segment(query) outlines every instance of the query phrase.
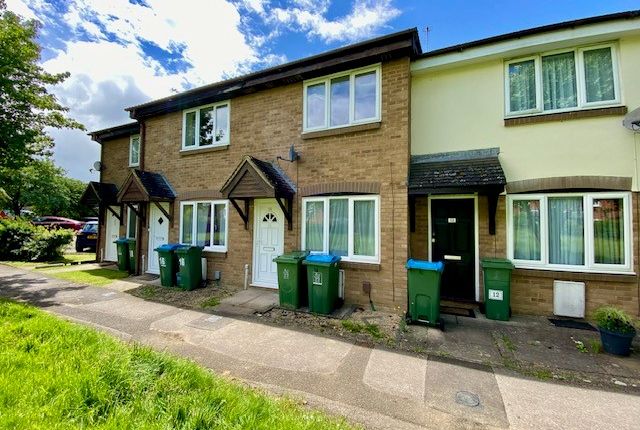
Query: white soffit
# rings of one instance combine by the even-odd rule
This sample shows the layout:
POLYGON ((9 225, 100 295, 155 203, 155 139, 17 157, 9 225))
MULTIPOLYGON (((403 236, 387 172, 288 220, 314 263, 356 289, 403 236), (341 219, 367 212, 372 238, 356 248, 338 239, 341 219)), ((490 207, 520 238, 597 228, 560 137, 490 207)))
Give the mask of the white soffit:
POLYGON ((579 46, 584 44, 609 41, 634 33, 640 35, 640 19, 628 19, 611 22, 595 24, 566 29, 547 32, 468 48, 462 50, 415 60, 411 65, 411 71, 413 75, 434 70, 496 59, 508 59, 530 54, 569 47, 579 46))

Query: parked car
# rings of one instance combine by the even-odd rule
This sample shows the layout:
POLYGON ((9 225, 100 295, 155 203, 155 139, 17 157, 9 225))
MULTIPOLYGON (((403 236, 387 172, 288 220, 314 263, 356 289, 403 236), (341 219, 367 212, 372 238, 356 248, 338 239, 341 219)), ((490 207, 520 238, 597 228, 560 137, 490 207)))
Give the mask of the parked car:
POLYGON ((77 231, 81 229, 84 224, 85 223, 68 218, 49 216, 45 216, 43 217, 37 217, 32 220, 32 224, 43 226, 50 229, 57 229, 62 228, 71 229, 77 231))
POLYGON ((76 243, 75 247, 77 252, 82 252, 88 248, 93 251, 95 251, 97 245, 98 223, 97 221, 90 221, 85 223, 81 230, 77 232, 76 237, 76 243))

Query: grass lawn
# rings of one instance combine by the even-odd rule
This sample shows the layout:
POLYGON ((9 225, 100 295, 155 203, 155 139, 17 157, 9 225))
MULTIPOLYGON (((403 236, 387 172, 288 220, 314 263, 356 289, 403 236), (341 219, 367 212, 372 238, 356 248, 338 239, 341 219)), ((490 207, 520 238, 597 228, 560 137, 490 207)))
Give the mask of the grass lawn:
POLYGON ((59 319, 30 306, 0 299, 0 428, 64 429, 69 428, 132 429, 348 429, 346 423, 306 409, 287 399, 276 399, 219 377, 189 361, 172 357, 141 346, 130 346, 101 333, 59 319))
POLYGON ((55 261, 43 262, 36 262, 28 261, 30 262, 18 261, 2 261, 2 263, 16 267, 25 269, 46 270, 58 268, 65 264, 78 263, 95 260, 95 253, 67 253, 61 258, 55 261))
POLYGON ((129 272, 102 268, 97 269, 79 270, 60 272, 52 271, 47 273, 54 277, 72 282, 97 286, 105 286, 116 280, 125 278, 129 276, 129 272))

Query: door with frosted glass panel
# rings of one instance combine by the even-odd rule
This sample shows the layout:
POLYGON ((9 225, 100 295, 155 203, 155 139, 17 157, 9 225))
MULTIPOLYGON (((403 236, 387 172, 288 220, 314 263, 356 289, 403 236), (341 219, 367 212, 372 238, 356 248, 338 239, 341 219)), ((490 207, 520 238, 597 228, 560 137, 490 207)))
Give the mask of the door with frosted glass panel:
POLYGON ((277 202, 272 199, 264 200, 255 200, 254 207, 254 253, 253 284, 259 286, 273 288, 278 288, 277 273, 277 265, 272 260, 283 253, 284 237, 284 216, 277 202))

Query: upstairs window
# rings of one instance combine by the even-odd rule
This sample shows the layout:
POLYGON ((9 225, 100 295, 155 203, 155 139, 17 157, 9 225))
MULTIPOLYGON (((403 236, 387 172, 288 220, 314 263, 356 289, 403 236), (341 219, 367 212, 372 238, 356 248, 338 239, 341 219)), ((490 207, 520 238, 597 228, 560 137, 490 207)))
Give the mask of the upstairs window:
POLYGON ((505 102, 507 115, 517 115, 565 111, 617 104, 620 103, 617 75, 616 50, 614 44, 609 44, 542 54, 510 61, 505 64, 505 88, 506 98, 505 102))
POLYGON ((134 135, 130 137, 129 160, 129 167, 135 167, 139 166, 140 150, 140 135, 134 135))
POLYGON ((381 81, 381 70, 380 65, 337 74, 304 82, 304 104, 303 127, 304 131, 311 131, 349 126, 363 123, 380 121, 381 81))
POLYGON ((183 112, 183 138, 182 149, 187 150, 207 147, 224 146, 229 144, 229 101, 200 107, 193 109, 187 110, 183 112))

